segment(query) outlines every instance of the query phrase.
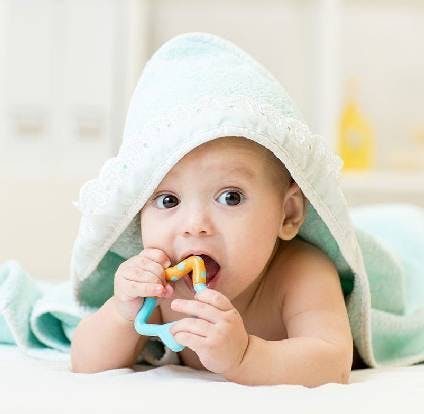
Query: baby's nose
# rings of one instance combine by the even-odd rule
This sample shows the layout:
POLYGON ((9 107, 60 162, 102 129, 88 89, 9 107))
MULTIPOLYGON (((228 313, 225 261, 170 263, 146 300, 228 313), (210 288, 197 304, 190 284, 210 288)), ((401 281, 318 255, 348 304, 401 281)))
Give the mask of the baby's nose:
POLYGON ((186 217, 184 219, 183 224, 184 234, 187 235, 197 236, 200 235, 207 235, 211 233, 212 226, 210 217, 204 209, 193 209, 188 212, 186 217))
POLYGON ((198 235, 207 235, 209 232, 207 226, 202 222, 195 222, 191 219, 190 223, 186 223, 184 234, 189 235, 197 236, 198 235))

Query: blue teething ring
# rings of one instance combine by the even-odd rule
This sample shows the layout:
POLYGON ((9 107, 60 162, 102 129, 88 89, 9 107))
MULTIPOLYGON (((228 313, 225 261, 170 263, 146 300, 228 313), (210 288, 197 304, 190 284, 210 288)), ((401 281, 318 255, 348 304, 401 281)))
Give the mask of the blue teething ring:
MULTIPOLYGON (((149 324, 147 321, 157 304, 157 299, 154 297, 146 297, 142 306, 136 316, 134 323, 135 330, 141 335, 148 336, 158 336, 166 346, 175 352, 180 352, 186 347, 176 342, 173 336, 170 332, 170 328, 176 321, 161 325, 159 324, 149 324)), ((191 256, 175 266, 165 269, 165 279, 171 281, 175 281, 192 271, 193 287, 197 293, 206 288, 206 270, 203 259, 199 256, 191 256)))

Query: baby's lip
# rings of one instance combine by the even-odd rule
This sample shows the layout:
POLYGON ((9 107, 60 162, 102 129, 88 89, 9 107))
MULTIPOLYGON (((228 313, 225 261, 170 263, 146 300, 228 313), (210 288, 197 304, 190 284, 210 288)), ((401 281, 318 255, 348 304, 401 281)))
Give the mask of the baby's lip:
POLYGON ((191 256, 200 256, 204 255, 208 256, 213 259, 216 263, 220 263, 218 261, 213 255, 206 251, 200 251, 190 250, 181 255, 180 259, 178 259, 177 264, 191 256))

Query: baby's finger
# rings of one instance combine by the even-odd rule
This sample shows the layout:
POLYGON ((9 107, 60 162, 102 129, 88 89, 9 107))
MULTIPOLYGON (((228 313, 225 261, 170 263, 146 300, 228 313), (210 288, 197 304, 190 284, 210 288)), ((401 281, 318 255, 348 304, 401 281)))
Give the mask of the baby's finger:
POLYGON ((217 323, 223 319, 224 313, 220 310, 214 307, 209 304, 201 302, 196 300, 174 299, 171 303, 171 309, 177 312, 183 313, 203 319, 212 323, 217 323))
POLYGON ((163 268, 167 268, 171 266, 171 261, 169 258, 162 250, 153 248, 147 248, 142 251, 139 255, 144 256, 154 261, 163 266, 163 268))
POLYGON ((205 337, 186 332, 177 332, 174 336, 174 338, 176 342, 189 348, 195 352, 198 353, 204 346, 206 340, 205 337))
POLYGON ((132 269, 133 271, 136 269, 143 272, 149 272, 155 275, 160 278, 165 283, 165 278, 164 269, 162 265, 156 262, 155 262, 148 258, 144 257, 138 257, 137 260, 128 265, 125 269, 125 274, 132 269))
POLYGON ((172 324, 170 331, 171 334, 174 335, 178 332, 186 332, 194 334, 201 336, 206 337, 213 328, 213 324, 205 320, 198 318, 183 318, 172 324))
POLYGON ((174 293, 174 289, 172 285, 168 283, 165 286, 165 291, 163 295, 163 297, 169 298, 172 297, 173 293, 174 293))
POLYGON ((225 311, 232 310, 233 306, 230 300, 224 295, 220 292, 216 290, 210 289, 203 289, 195 294, 195 298, 201 302, 206 303, 220 310, 225 311))
POLYGON ((153 283, 143 283, 131 281, 126 282, 128 283, 123 284, 121 288, 123 293, 127 296, 132 298, 139 297, 162 296, 164 289, 161 284, 153 283))
POLYGON ((144 270, 137 268, 129 268, 124 271, 121 274, 122 277, 127 280, 137 282, 152 283, 156 283, 164 285, 165 283, 164 279, 149 271, 144 270))

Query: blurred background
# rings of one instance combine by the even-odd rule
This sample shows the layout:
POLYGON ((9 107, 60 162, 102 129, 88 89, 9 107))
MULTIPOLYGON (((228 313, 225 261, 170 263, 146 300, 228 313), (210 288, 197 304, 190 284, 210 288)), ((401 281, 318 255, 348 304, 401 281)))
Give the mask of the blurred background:
POLYGON ((424 1, 418 0, 120 0, 0 0, 0 263, 8 259, 18 260, 33 276, 49 280, 65 280, 68 276, 72 244, 78 230, 79 212, 71 202, 78 200, 79 187, 88 179, 95 178, 105 160, 115 155, 120 144, 130 97, 145 62, 159 46, 177 34, 193 31, 211 32, 233 41, 262 63, 280 80, 303 113, 312 131, 324 136, 344 161, 343 185, 348 202, 353 206, 373 202, 406 202, 424 205, 424 1))

